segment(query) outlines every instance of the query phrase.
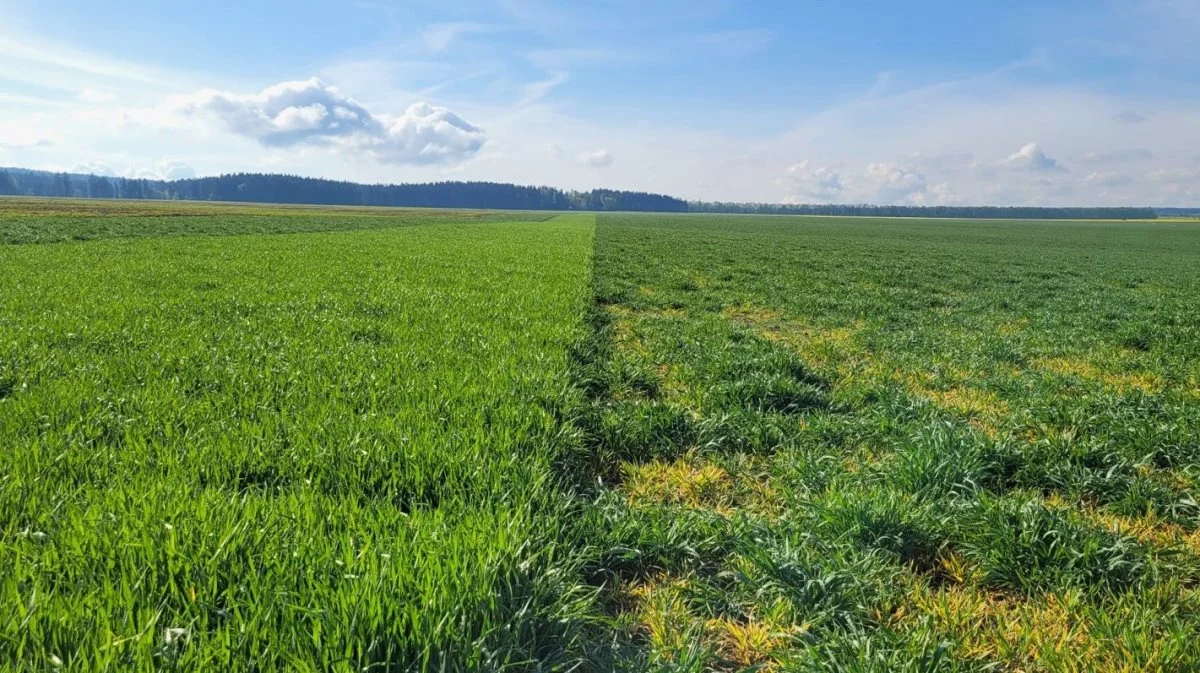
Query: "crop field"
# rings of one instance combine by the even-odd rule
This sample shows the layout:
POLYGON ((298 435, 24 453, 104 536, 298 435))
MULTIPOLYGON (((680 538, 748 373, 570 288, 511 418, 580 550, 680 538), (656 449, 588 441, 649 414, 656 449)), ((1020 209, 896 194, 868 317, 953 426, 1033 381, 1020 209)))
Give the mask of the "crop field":
POLYGON ((1200 241, 1200 226, 1186 222, 1027 222, 693 215, 511 213, 0 199, 0 670, 515 671, 1192 671, 1200 666, 1200 241))
POLYGON ((590 388, 595 468, 603 477, 594 526, 605 539, 597 566, 614 621, 643 667, 682 670, 930 671, 935 670, 1086 671, 1182 671, 1200 668, 1200 535, 1196 487, 1200 462, 1200 229, 1169 224, 965 222, 601 215, 596 234, 593 384, 590 388))
MULTIPOLYGON (((573 402, 568 354, 584 323, 593 218, 482 224, 436 216, 423 224, 404 214, 393 228, 286 235, 137 237, 79 243, 0 246, 0 668, 28 670, 251 670, 496 669, 536 659, 550 665, 571 653, 582 608, 581 585, 568 584, 552 464, 576 440, 559 421, 573 402)), ((116 213, 105 227, 119 234, 141 236, 142 221, 116 213)), ((208 214, 212 227, 238 227, 220 214, 208 214)), ((289 217, 266 214, 272 228, 290 227, 289 217)), ((92 227, 92 219, 65 219, 61 227, 92 227)))

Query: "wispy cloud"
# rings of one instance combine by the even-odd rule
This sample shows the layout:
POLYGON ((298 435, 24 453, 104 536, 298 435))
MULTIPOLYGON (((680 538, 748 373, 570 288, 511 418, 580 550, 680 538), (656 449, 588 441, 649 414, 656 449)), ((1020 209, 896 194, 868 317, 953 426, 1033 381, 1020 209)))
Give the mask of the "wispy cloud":
POLYGON ((657 58, 649 50, 639 47, 609 46, 593 46, 591 47, 571 47, 535 49, 527 52, 526 57, 530 63, 541 69, 549 71, 566 70, 582 66, 592 66, 606 64, 630 64, 640 62, 650 58, 657 58))
MULTIPOLYGON (((170 78, 164 74, 142 65, 111 58, 103 55, 81 51, 64 45, 37 41, 22 40, 10 37, 0 37, 0 55, 23 62, 83 73, 100 77, 165 87, 173 86, 170 78)), ((6 71, 19 69, 19 64, 10 62, 6 67, 6 71)))
POLYGON ((420 39, 428 51, 435 54, 446 52, 455 42, 469 35, 493 33, 504 31, 503 27, 499 25, 474 22, 449 22, 430 25, 421 32, 420 39))
POLYGON ((522 107, 533 104, 543 99, 552 91, 556 88, 569 81, 570 78, 569 73, 561 71, 555 73, 547 79, 533 82, 525 85, 522 97, 517 103, 518 107, 522 107))
POLYGON ((78 95, 78 100, 89 103, 106 103, 114 101, 116 96, 110 92, 102 91, 89 87, 80 91, 78 95))
POLYGON ((1080 160, 1085 163, 1092 164, 1123 163, 1135 161, 1145 161, 1154 159, 1154 152, 1148 148, 1125 148, 1094 152, 1090 152, 1082 156, 1080 160))

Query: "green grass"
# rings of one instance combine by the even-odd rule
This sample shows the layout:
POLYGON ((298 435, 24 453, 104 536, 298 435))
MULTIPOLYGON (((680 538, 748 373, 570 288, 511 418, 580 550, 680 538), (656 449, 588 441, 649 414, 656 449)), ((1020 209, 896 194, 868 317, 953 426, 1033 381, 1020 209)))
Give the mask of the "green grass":
POLYGON ((0 197, 0 244, 51 243, 116 238, 211 235, 270 234, 375 229, 438 223, 449 224, 488 222, 544 221, 554 215, 545 213, 334 206, 299 206, 170 201, 101 200, 0 197))
POLYGON ((61 245, 0 246, 0 381, 0 569, 0 669, 47 670, 61 660, 66 670, 328 670, 493 669, 569 663, 578 657, 586 595, 572 578, 572 551, 559 542, 563 506, 552 466, 577 440, 561 420, 578 400, 571 386, 568 351, 581 335, 592 235, 590 215, 544 223, 444 224, 341 233, 120 240, 61 245))
POLYGON ((0 277, 0 670, 391 670, 1188 671, 1200 666, 1200 525, 1200 227, 1185 223, 947 221, 735 216, 571 215, 115 202, 0 200, 0 277))
POLYGON ((634 669, 705 670, 763 666, 794 670, 1191 670, 1200 660, 1194 634, 1200 626, 1200 507, 1196 503, 1200 448, 1200 228, 1165 224, 1069 223, 600 215, 597 232, 590 429, 595 474, 602 475, 589 535, 604 540, 590 570, 616 613, 612 626, 628 643, 627 665, 634 669))

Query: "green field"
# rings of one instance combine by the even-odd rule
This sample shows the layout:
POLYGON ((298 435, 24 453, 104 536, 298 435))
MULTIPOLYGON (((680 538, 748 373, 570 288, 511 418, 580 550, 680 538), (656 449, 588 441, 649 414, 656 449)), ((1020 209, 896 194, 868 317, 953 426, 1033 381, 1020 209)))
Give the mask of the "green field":
MULTIPOLYGON (((593 235, 590 215, 541 223, 481 224, 438 217, 421 224, 402 214, 394 228, 275 236, 149 237, 67 244, 0 246, 0 547, 0 662, 6 668, 45 670, 57 659, 73 670, 173 667, 189 670, 351 670, 424 667, 493 669, 534 659, 552 663, 574 656, 581 607, 578 584, 566 584, 573 557, 560 547, 563 504, 553 480, 553 463, 578 440, 560 420, 579 399, 571 384, 568 350, 581 336, 593 235)), ((116 216, 110 226, 139 236, 147 231, 138 219, 116 216)), ((270 226, 285 229, 292 221, 280 215, 270 226)), ((214 226, 238 226, 210 214, 214 226)))
POLYGON ((1188 671, 1200 668, 1200 300, 1200 226, 1184 222, 1042 222, 722 216, 548 214, 69 201, 0 200, 0 664, 0 670, 363 670, 1188 671))
POLYGON ((592 397, 596 468, 606 476, 600 528, 611 550, 599 563, 624 632, 651 664, 679 670, 736 669, 758 665, 783 670, 925 670, 1182 671, 1199 667, 1200 506, 1195 501, 1200 452, 1200 229, 1166 224, 977 222, 602 216, 596 233, 597 361, 592 397))

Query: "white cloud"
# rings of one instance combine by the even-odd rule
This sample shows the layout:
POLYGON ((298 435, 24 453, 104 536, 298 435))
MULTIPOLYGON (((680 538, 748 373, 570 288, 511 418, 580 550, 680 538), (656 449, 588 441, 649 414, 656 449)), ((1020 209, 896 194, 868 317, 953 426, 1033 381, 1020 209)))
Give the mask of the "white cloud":
MULTIPOLYGON (((103 55, 83 52, 66 45, 19 39, 7 36, 0 36, 0 54, 22 64, 59 71, 71 71, 99 77, 151 85, 166 85, 169 81, 166 75, 143 66, 109 58, 103 55)), ((15 64, 6 64, 6 74, 18 73, 23 69, 15 64)))
POLYGON ((1089 184, 1104 187, 1112 187, 1132 184, 1134 181, 1132 177, 1128 175, 1111 171, 1096 171, 1091 173, 1085 178, 1085 182, 1089 184))
POLYGON ((328 146, 365 154, 382 163, 397 164, 448 164, 460 162, 476 154, 486 141, 486 133, 447 109, 420 102, 412 104, 399 116, 376 114, 319 79, 285 82, 267 88, 258 94, 238 95, 209 89, 187 96, 173 98, 169 105, 187 115, 198 115, 219 120, 230 132, 259 141, 265 147, 328 146))
POLYGON ((75 164, 70 168, 68 172, 72 173, 92 175, 107 177, 116 177, 116 172, 108 165, 92 161, 75 164))
POLYGON ((1128 148, 1097 152, 1090 152, 1081 157, 1081 161, 1091 164, 1120 163, 1134 161, 1151 160, 1155 157, 1153 151, 1148 148, 1128 148))
POLYGON ((561 71, 553 74, 550 78, 530 83, 525 85, 521 99, 518 103, 518 106, 523 106, 530 105, 539 101, 544 98, 554 89, 569 81, 569 73, 561 71))
POLYGON ((1041 172, 1062 172, 1066 170, 1054 158, 1046 154, 1036 143, 1030 142, 1011 155, 1005 160, 1005 164, 1013 169, 1041 172))
POLYGON ((9 142, 4 140, 0 140, 0 149, 5 150, 25 150, 41 148, 48 148, 53 146, 53 141, 43 138, 41 139, 28 140, 24 139, 9 142))
POLYGON ((1153 170, 1147 176, 1147 181, 1153 185, 1162 200, 1167 202, 1180 205, 1193 206, 1200 201, 1200 169, 1178 168, 1153 170))
POLYGON ((607 149, 600 149, 592 152, 586 152, 579 155, 579 160, 586 165, 593 168, 601 168, 611 166, 613 162, 613 156, 607 149))
POLYGON ((1153 182, 1164 183, 1180 183, 1185 182, 1200 181, 1200 171, 1183 168, 1172 168, 1155 170, 1147 174, 1147 179, 1153 182))
POLYGON ((807 159, 789 167, 781 183, 785 188, 785 203, 831 202, 836 200, 842 195, 843 187, 841 177, 837 171, 827 167, 812 167, 807 159))
POLYGON ((931 206, 959 205, 965 202, 950 183, 939 183, 929 186, 923 191, 912 194, 910 200, 914 205, 931 206))
POLYGON ((915 168, 886 162, 869 163, 863 176, 873 194, 869 201, 880 203, 911 201, 915 195, 922 193, 926 190, 926 177, 915 168))
POLYGON ((196 172, 189 164, 181 160, 162 159, 154 167, 150 168, 131 169, 126 171, 124 177, 141 179, 158 180, 175 180, 196 178, 196 172))
POLYGON ((467 35, 499 31, 499 27, 487 24, 471 22, 447 22, 428 26, 421 33, 421 40, 427 50, 432 53, 440 53, 446 51, 454 42, 467 35))
POLYGON ((79 100, 88 103, 105 103, 112 102, 116 97, 114 94, 88 87, 80 91, 78 95, 79 100))

